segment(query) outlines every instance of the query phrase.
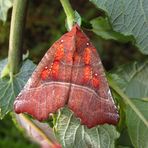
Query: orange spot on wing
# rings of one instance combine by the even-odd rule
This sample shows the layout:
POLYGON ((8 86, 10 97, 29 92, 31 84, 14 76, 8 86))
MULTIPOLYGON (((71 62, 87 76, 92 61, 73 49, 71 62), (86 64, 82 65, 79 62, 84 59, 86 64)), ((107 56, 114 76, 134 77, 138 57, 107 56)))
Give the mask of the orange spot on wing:
POLYGON ((86 64, 90 64, 91 56, 91 52, 90 48, 85 48, 84 53, 84 57, 83 57, 85 65, 86 64))
POLYGON ((49 77, 50 71, 46 66, 43 71, 41 73, 41 79, 44 80, 45 80, 49 77))
POLYGON ((84 82, 88 82, 91 78, 91 72, 92 74, 91 67, 88 65, 86 65, 84 69, 84 82))
POLYGON ((55 54, 55 60, 61 60, 63 58, 64 54, 64 49, 62 44, 58 46, 55 54))
POLYGON ((58 61, 54 61, 53 65, 52 66, 51 73, 52 71, 52 77, 55 79, 59 78, 58 77, 59 72, 60 62, 58 61))
POLYGON ((99 87, 100 83, 100 81, 98 77, 99 76, 94 75, 92 79, 92 84, 95 88, 99 87))

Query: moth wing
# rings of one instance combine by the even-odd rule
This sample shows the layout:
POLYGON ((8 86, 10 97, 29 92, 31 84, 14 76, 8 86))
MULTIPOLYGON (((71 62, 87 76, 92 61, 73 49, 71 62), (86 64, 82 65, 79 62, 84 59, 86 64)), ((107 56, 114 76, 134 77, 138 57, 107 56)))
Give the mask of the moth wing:
POLYGON ((14 109, 16 113, 21 113, 25 112, 33 116, 39 120, 43 120, 47 118, 48 118, 49 113, 53 113, 57 111, 59 108, 64 106, 67 101, 70 84, 71 74, 72 61, 67 61, 67 52, 70 52, 66 49, 72 49, 73 47, 74 41, 72 37, 73 36, 73 32, 69 32, 62 36, 58 41, 54 43, 50 49, 47 52, 33 73, 31 77, 28 81, 24 88, 20 93, 16 99, 14 103, 14 109))
POLYGON ((117 124, 118 122, 119 116, 115 105, 112 97, 110 91, 105 75, 104 69, 98 54, 95 48, 90 42, 86 35, 81 31, 79 27, 77 28, 76 37, 76 48, 77 50, 75 54, 73 66, 72 71, 72 76, 70 93, 69 97, 68 106, 75 114, 75 115, 81 119, 81 123, 86 125, 90 128, 100 124, 108 123, 109 124, 117 124))

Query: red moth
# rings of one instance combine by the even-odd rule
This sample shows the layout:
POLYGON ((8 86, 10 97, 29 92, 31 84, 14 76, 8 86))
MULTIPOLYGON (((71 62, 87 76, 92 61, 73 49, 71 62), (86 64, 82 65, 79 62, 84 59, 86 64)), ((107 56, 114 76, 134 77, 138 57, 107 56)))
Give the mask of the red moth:
POLYGON ((90 128, 100 124, 108 123, 109 124, 117 124, 119 117, 116 107, 113 101, 105 75, 101 61, 95 47, 91 44, 88 38, 82 31, 78 25, 75 25, 70 32, 63 35, 59 40, 55 42, 52 46, 47 52, 39 64, 29 80, 14 102, 14 109, 16 113, 26 112, 30 114, 39 120, 44 120, 48 118, 49 113, 55 113, 58 109, 62 107, 67 106, 73 111, 75 115, 81 119, 81 123, 86 125, 90 128))

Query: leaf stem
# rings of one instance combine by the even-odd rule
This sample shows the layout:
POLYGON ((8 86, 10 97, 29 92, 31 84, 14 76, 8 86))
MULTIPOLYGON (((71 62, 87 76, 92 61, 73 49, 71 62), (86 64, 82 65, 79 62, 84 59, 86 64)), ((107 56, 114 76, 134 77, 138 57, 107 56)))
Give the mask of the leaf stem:
POLYGON ((113 80, 108 76, 107 79, 108 77, 109 86, 110 84, 111 88, 113 88, 116 92, 117 93, 123 98, 125 103, 129 105, 137 115, 138 117, 139 115, 139 117, 143 122, 146 126, 147 128, 148 126, 148 122, 143 115, 136 107, 134 103, 127 97, 129 96, 126 96, 123 92, 113 80))
POLYGON ((74 12, 69 1, 70 0, 60 0, 61 3, 67 17, 67 24, 70 31, 74 23, 74 12))
POLYGON ((22 59, 22 55, 23 39, 23 35, 25 24, 26 17, 27 7, 28 0, 14 0, 13 8, 12 13, 11 25, 10 30, 9 44, 8 61, 8 65, 10 78, 12 78, 13 74, 16 74, 18 72, 21 65, 22 59))

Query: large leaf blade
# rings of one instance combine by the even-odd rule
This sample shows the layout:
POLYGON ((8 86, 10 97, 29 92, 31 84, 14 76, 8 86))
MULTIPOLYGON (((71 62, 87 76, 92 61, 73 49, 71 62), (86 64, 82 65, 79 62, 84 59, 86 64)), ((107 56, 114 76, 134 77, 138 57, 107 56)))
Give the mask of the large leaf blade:
MULTIPOLYGON (((139 119, 139 118, 132 109, 128 106, 127 105, 126 116, 126 123, 127 121, 128 130, 130 134, 131 140, 135 148, 147 148, 148 144, 148 139, 147 141, 148 133, 148 127, 146 127, 146 125, 140 120, 139 119)), ((137 99, 133 99, 133 101, 132 101, 135 105, 137 107, 147 120, 148 122, 148 103, 144 101, 137 99)))
MULTIPOLYGON (((14 100, 27 81, 29 77, 30 77, 32 73, 35 68, 35 65, 30 61, 28 60, 24 62, 21 68, 19 73, 13 77, 13 78, 10 82, 10 79, 6 77, 7 78, 0 78, 0 109, 0 118, 3 118, 8 112, 12 110, 13 106, 13 104, 14 100)), ((6 60, 2 60, 2 62, 0 62, 0 70, 2 70, 6 64, 7 63, 6 60)), ((1 71, 0 73, 1 75, 1 71)))
POLYGON ((106 18, 100 17, 98 17, 94 19, 90 21, 90 22, 92 26, 92 31, 99 36, 100 36, 105 39, 111 39, 125 43, 124 42, 132 41, 133 40, 132 37, 128 36, 125 36, 118 32, 113 31, 113 29, 112 29, 110 24, 109 23, 108 19, 106 18))
POLYGON ((56 129, 55 131, 56 135, 63 147, 64 148, 84 148, 82 147, 89 148, 99 148, 97 147, 106 148, 114 148, 115 144, 115 138, 116 140, 119 136, 119 134, 116 130, 114 126, 110 125, 97 126, 97 127, 89 129, 85 126, 80 124, 80 120, 74 116, 74 114, 66 108, 65 108, 63 109, 62 109, 57 120, 55 128, 56 129))
POLYGON ((140 62, 135 62, 137 61, 121 66, 113 72, 114 74, 112 76, 114 79, 119 85, 127 95, 131 98, 144 98, 148 97, 148 60, 147 60, 140 62))
POLYGON ((112 72, 112 77, 124 91, 126 94, 126 95, 130 97, 132 102, 133 108, 127 101, 127 108, 125 109, 126 117, 126 121, 129 134, 131 140, 134 147, 139 148, 139 147, 146 148, 148 145, 146 136, 147 138, 148 136, 148 113, 147 111, 148 107, 148 103, 147 101, 143 101, 143 98, 147 98, 148 96, 148 75, 147 77, 148 69, 148 61, 146 60, 142 62, 135 62, 128 64, 124 65, 120 67, 114 71, 114 75, 112 72), (136 98, 137 99, 132 99, 132 98, 136 98))
POLYGON ((148 1, 146 0, 124 0, 89 0, 97 6, 97 8, 104 10, 107 14, 114 30, 128 36, 130 35, 134 36, 134 37, 136 41, 136 45, 143 54, 148 54, 148 13, 147 9, 148 1))

